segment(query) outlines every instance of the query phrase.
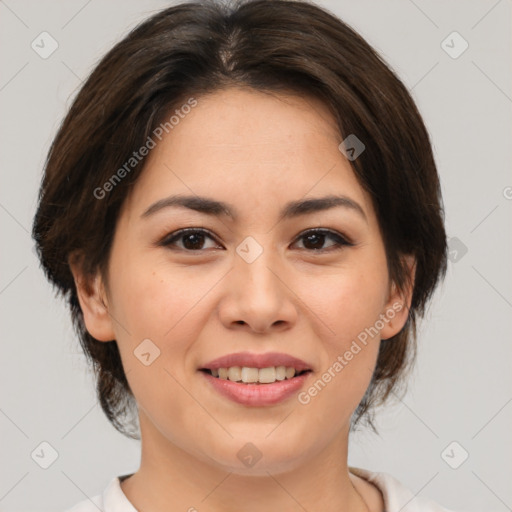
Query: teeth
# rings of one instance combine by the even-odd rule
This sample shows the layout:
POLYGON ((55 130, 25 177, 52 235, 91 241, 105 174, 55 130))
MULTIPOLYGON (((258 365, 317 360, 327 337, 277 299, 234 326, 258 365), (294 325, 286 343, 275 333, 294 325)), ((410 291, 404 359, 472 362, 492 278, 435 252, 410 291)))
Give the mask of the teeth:
POLYGON ((241 367, 236 366, 238 367, 230 367, 227 372, 228 378, 231 381, 240 381, 241 379, 242 371, 241 367))
POLYGON ((236 367, 214 369, 210 370, 212 375, 221 379, 235 382, 252 383, 257 383, 266 384, 293 378, 295 376, 296 372, 295 368, 282 366, 261 368, 262 369, 255 368, 234 366, 236 367))
POLYGON ((286 367, 284 366, 280 366, 276 367, 276 379, 280 381, 284 380, 286 377, 286 367))
POLYGON ((242 367, 241 374, 241 378, 242 382, 247 383, 254 383, 258 382, 259 374, 259 370, 256 368, 242 367))
POLYGON ((259 382, 262 383, 272 383, 276 381, 276 368, 274 367, 268 367, 270 368, 265 368, 259 369, 259 382))

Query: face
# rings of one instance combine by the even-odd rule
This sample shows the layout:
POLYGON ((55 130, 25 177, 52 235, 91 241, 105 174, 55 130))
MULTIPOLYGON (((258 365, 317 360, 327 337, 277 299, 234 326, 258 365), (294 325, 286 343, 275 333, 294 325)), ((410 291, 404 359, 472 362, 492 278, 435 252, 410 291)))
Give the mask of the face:
MULTIPOLYGON (((348 161, 338 148, 341 141, 333 117, 322 103, 312 99, 230 89, 197 99, 197 105, 152 149, 146 166, 124 204, 116 228, 106 282, 98 277, 90 295, 80 288, 80 300, 88 330, 97 340, 117 340, 128 381, 138 403, 143 441, 164 450, 181 450, 197 459, 233 472, 259 474, 298 467, 332 447, 346 442, 351 416, 369 385, 381 340, 398 333, 406 319, 406 307, 390 282, 383 242, 371 200, 357 181, 348 161), (309 371, 298 377, 271 384, 223 383, 203 370, 218 358, 241 353, 251 356, 282 354, 245 363, 249 367, 299 366, 285 357, 299 358, 309 371), (345 198, 330 205, 289 208, 290 204, 331 196, 345 198), (192 196, 196 202, 187 206, 165 204, 170 196, 192 196), (226 204, 208 211, 199 211, 199 197, 226 204), (258 464, 250 469, 244 455, 262 454, 258 464)), ((235 358, 219 366, 245 366, 235 358)))

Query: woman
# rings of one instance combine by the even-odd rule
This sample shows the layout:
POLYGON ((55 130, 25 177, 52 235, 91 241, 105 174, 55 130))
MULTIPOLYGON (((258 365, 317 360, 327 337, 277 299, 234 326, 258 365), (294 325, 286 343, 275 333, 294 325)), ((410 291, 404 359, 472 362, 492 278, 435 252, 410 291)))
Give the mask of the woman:
POLYGON ((124 435, 142 439, 141 465, 136 473, 113 478, 103 494, 75 505, 72 512, 103 511, 223 510, 440 511, 447 509, 415 496, 391 476, 347 466, 348 436, 352 427, 363 421, 372 426, 372 413, 400 385, 413 358, 417 322, 446 270, 446 238, 439 181, 427 131, 407 89, 367 43, 343 22, 314 4, 292 1, 254 0, 227 6, 212 2, 181 4, 158 13, 135 29, 103 58, 79 92, 55 139, 48 156, 33 232, 45 273, 68 300, 77 333, 96 374, 99 402, 110 421, 124 435))

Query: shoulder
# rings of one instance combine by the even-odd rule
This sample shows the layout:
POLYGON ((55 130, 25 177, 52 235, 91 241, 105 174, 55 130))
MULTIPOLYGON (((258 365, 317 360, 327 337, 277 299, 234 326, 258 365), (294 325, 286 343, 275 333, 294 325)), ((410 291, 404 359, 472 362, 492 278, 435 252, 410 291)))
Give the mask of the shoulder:
MULTIPOLYGON (((372 484, 381 492, 386 512, 453 512, 430 500, 416 496, 395 478, 387 473, 373 472, 361 468, 349 467, 350 472, 372 484)), ((115 477, 110 482, 103 493, 82 501, 64 512, 96 512, 100 510, 104 512, 138 512, 129 501, 121 489, 119 477, 115 477)))
POLYGON ((443 507, 439 504, 426 498, 417 496, 391 475, 383 472, 374 472, 360 468, 350 467, 350 472, 371 483, 381 492, 386 512, 454 512, 443 507))
POLYGON ((98 495, 88 499, 81 501, 70 508, 67 509, 63 512, 96 512, 99 510, 104 510, 103 503, 103 495, 98 495))
POLYGON ((138 512, 129 501, 121 489, 119 477, 114 477, 109 483, 102 493, 82 501, 67 509, 63 512, 98 512, 98 510, 105 512, 138 512))

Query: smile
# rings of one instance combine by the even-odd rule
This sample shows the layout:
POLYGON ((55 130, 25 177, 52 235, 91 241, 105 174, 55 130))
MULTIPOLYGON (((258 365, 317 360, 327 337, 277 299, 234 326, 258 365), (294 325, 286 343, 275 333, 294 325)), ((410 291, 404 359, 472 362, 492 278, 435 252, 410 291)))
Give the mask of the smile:
MULTIPOLYGON (((213 375, 211 370, 202 369, 199 373, 203 375, 209 386, 220 396, 238 404, 255 407, 269 406, 278 404, 294 396, 301 391, 310 375, 314 375, 311 370, 305 370, 294 376, 286 377, 282 380, 274 380, 268 383, 260 382, 259 371, 264 370, 263 377, 265 381, 265 373, 268 373, 268 380, 274 371, 277 375, 277 368, 272 367, 269 371, 265 368, 258 369, 256 368, 247 368, 243 375, 250 379, 255 377, 255 371, 258 370, 258 381, 254 382, 232 381, 228 378, 213 375)), ((226 374, 230 370, 235 372, 239 370, 231 368, 218 369, 218 371, 225 370, 226 374)), ((288 374, 295 373, 295 369, 292 367, 288 374)), ((244 366, 240 370, 241 377, 244 366)), ((282 375, 282 370, 279 370, 280 376, 282 375)))
POLYGON ((309 370, 298 371, 293 367, 282 366, 261 368, 233 366, 228 368, 208 369, 202 370, 207 372, 214 377, 223 380, 228 380, 232 382, 240 382, 246 384, 270 384, 279 381, 289 380, 304 373, 311 371, 309 370))

